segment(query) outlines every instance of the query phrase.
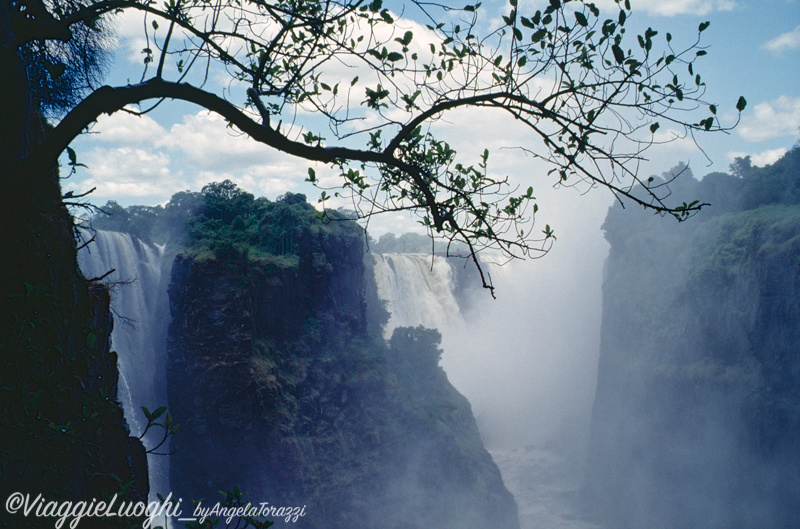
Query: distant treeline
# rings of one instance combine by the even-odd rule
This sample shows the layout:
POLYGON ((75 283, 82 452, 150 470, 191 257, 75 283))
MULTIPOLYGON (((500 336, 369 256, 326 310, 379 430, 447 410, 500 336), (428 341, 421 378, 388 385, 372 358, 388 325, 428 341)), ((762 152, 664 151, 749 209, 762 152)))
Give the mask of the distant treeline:
MULTIPOLYGON (((664 195, 668 195, 665 200, 668 205, 671 197, 690 197, 708 205, 701 210, 698 217, 705 218, 726 214, 734 214, 769 205, 779 205, 788 206, 800 204, 800 145, 790 150, 780 159, 773 164, 762 167, 753 166, 750 157, 737 158, 730 167, 730 173, 716 172, 708 174, 700 180, 693 178, 691 171, 686 165, 681 164, 659 177, 653 177, 648 184, 650 187, 661 186, 664 195)), ((623 206, 618 204, 610 210, 604 225, 604 230, 612 236, 623 236, 635 228, 630 215, 636 208, 622 199, 623 206)), ((651 213, 640 211, 643 216, 654 217, 651 213)))
POLYGON ((309 204, 303 194, 288 193, 273 201, 263 197, 256 198, 229 180, 207 184, 200 192, 185 191, 174 194, 166 205, 124 207, 111 200, 91 220, 92 228, 125 232, 148 243, 167 244, 178 250, 203 258, 220 256, 232 253, 247 254, 252 258, 294 256, 297 252, 300 239, 318 234, 356 236, 360 229, 352 222, 340 222, 350 220, 347 212, 328 210, 322 213, 309 204))
MULTIPOLYGON (((354 219, 353 213, 342 210, 327 210, 321 213, 308 203, 305 194, 287 193, 272 201, 264 197, 256 198, 229 180, 205 185, 200 192, 184 191, 175 193, 165 205, 147 206, 136 205, 124 207, 115 201, 109 201, 90 219, 93 229, 125 232, 150 244, 169 244, 199 256, 208 256, 226 252, 247 250, 253 255, 263 254, 275 256, 294 255, 297 249, 297 239, 301 233, 321 229, 329 231, 355 229, 354 223, 341 221, 354 219)), ((368 238, 368 250, 373 253, 448 253, 448 247, 440 241, 434 242, 427 234, 407 233, 398 236, 392 233, 385 233, 376 240, 368 238)), ((451 244, 449 254, 458 254, 461 248, 451 244)))

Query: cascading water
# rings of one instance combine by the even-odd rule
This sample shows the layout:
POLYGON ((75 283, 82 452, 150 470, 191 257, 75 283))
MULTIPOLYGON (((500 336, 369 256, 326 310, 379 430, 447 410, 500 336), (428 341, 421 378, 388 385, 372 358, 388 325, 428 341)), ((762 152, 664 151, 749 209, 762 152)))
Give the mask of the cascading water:
POLYGON ((596 293, 586 285, 599 284, 598 278, 582 272, 579 267, 551 266, 495 262, 490 256, 483 260, 484 271, 491 275, 499 300, 493 300, 475 284, 470 310, 461 311, 454 294, 453 265, 446 258, 427 255, 387 254, 376 256, 375 272, 379 298, 386 302, 391 317, 386 327, 387 338, 396 327, 421 325, 439 330, 442 335, 442 365, 454 386, 470 400, 484 441, 501 470, 506 484, 517 500, 522 529, 535 528, 594 529, 598 526, 582 520, 574 502, 581 484, 583 454, 593 393, 599 335, 599 288, 596 293), (565 326, 565 322, 582 321, 582 325, 565 326))
MULTIPOLYGON (((162 269, 163 247, 153 247, 125 233, 102 231, 91 232, 81 231, 85 240, 95 239, 78 252, 78 261, 85 278, 100 278, 111 287, 111 308, 114 318, 114 325, 111 337, 111 348, 117 353, 119 375, 118 396, 133 437, 139 437, 148 423, 141 409, 142 405, 152 410, 166 404, 164 359, 169 313, 166 285, 167 276, 162 269)), ((148 454, 151 495, 153 500, 156 492, 164 491, 168 482, 168 457, 148 454)), ((151 440, 149 433, 143 440, 148 450, 161 439, 151 440)), ((165 446, 158 451, 167 451, 165 446)), ((154 439, 160 432, 155 432, 154 439)))
POLYGON ((439 256, 408 254, 380 254, 375 256, 376 263, 375 274, 379 297, 386 302, 390 317, 384 332, 388 339, 396 327, 414 327, 418 325, 443 330, 461 322, 461 314, 459 306, 453 294, 453 276, 452 269, 446 258, 439 256))
MULTIPOLYGON (((565 459, 547 449, 529 449, 518 440, 531 438, 530 424, 537 422, 538 432, 555 430, 541 425, 548 422, 548 406, 562 406, 570 398, 577 399, 575 368, 561 368, 577 356, 579 333, 573 331, 563 340, 550 343, 546 337, 557 322, 596 309, 582 294, 581 309, 557 302, 570 295, 569 289, 581 290, 580 274, 561 268, 551 276, 539 272, 532 282, 524 280, 529 271, 510 266, 501 267, 491 263, 485 264, 506 303, 493 301, 476 287, 479 299, 468 312, 462 311, 456 298, 453 265, 443 257, 418 254, 385 254, 375 256, 375 275, 379 295, 386 303, 391 316, 385 331, 388 337, 396 327, 422 325, 442 332, 443 366, 454 385, 472 402, 478 422, 509 487, 518 499, 522 527, 567 527, 575 529, 592 527, 576 520, 565 521, 572 513, 560 502, 564 492, 574 493, 574 482, 547 482, 565 459), (496 439, 514 437, 502 429, 510 417, 516 417, 517 437, 512 445, 491 447, 496 439), (527 377, 532 392, 519 395, 519 377, 527 377), (569 288, 553 286, 566 278, 569 288), (521 401, 535 404, 524 409, 517 404, 521 401), (543 476, 544 482, 533 482, 543 476)), ((87 278, 101 277, 112 269, 116 270, 102 280, 111 285, 115 321, 111 347, 118 353, 120 377, 119 396, 133 435, 140 435, 146 423, 140 407, 156 408, 166 403, 164 356, 169 319, 166 286, 169 276, 163 269, 163 249, 150 246, 126 234, 98 231, 93 242, 79 253, 80 266, 87 278)), ((151 494, 168 492, 168 457, 149 456, 151 494)), ((586 326, 590 336, 596 331, 586 326)))

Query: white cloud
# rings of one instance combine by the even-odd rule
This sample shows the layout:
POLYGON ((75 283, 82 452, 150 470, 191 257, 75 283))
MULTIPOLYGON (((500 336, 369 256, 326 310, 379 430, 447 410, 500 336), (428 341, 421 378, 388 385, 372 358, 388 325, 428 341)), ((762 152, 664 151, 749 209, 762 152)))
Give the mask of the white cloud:
POLYGON ((758 142, 785 136, 800 137, 800 97, 781 96, 773 101, 760 103, 756 105, 751 113, 745 115, 737 129, 739 135, 746 140, 752 142, 758 142))
POLYGON ((131 147, 95 148, 83 154, 80 158, 88 167, 84 172, 89 174, 82 178, 68 181, 64 189, 79 192, 84 192, 93 187, 97 188, 93 195, 103 197, 154 197, 168 195, 186 187, 179 177, 169 169, 170 158, 164 153, 131 147))
POLYGON ((169 159, 166 154, 137 148, 125 147, 119 147, 112 149, 95 149, 87 154, 87 163, 91 176, 97 176, 101 175, 106 179, 125 181, 141 179, 156 179, 165 177, 169 175, 169 159))
POLYGON ((203 111, 194 114, 185 115, 182 122, 172 126, 168 133, 154 144, 158 146, 182 153, 186 158, 186 164, 211 170, 233 171, 257 164, 269 162, 272 149, 228 127, 224 119, 217 114, 203 111))
POLYGON ((777 148, 768 150, 758 153, 753 154, 744 152, 729 152, 727 155, 728 161, 732 163, 737 158, 743 158, 749 156, 753 165, 761 167, 775 163, 786 154, 787 150, 786 148, 777 148))
MULTIPOLYGON (((732 0, 631 0, 631 7, 634 12, 646 12, 652 15, 668 16, 685 15, 695 15, 699 16, 708 14, 717 11, 730 11, 737 7, 737 3, 732 0)), ((595 3, 605 8, 616 8, 616 5, 610 0, 603 0, 595 3)))
POLYGON ((202 111, 195 114, 185 116, 182 122, 171 127, 168 133, 155 143, 156 147, 163 148, 171 152, 180 159, 179 163, 185 172, 201 175, 202 180, 196 182, 199 187, 209 182, 230 179, 251 192, 273 196, 293 190, 305 179, 310 162, 281 152, 227 127, 225 120, 218 115, 202 111))
POLYGON ((92 129, 92 133, 98 133, 96 137, 102 141, 118 143, 129 145, 139 145, 147 143, 153 143, 164 136, 166 132, 154 119, 147 115, 138 116, 123 112, 118 112, 111 115, 102 115, 92 129))
POLYGON ((145 29, 146 25, 143 12, 133 9, 128 9, 111 19, 115 27, 114 35, 117 37, 116 48, 124 53, 128 62, 141 65, 143 64, 144 55, 142 51, 147 45, 147 41, 145 37, 145 29))
POLYGON ((762 48, 774 53, 779 54, 786 51, 800 48, 800 24, 790 32, 784 33, 765 43, 762 48))

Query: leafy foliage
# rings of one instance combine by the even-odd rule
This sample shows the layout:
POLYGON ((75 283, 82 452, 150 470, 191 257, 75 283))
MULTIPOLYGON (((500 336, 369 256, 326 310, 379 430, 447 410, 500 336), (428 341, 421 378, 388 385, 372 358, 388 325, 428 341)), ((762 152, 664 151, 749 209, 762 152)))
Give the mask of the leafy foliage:
MULTIPOLYGON (((85 3, 45 2, 37 12, 34 1, 14 4, 27 21, 13 40, 18 47, 65 38, 70 27, 95 27, 99 16, 133 10, 147 17, 142 82, 96 89, 55 126, 42 146, 23 163, 21 175, 51 163, 85 127, 103 113, 112 113, 149 100, 180 99, 221 114, 230 124, 260 142, 296 156, 329 164, 341 176, 335 194, 352 197, 361 217, 387 211, 413 211, 432 235, 466 244, 480 268, 476 253, 491 246, 517 258, 545 253, 553 242, 553 229, 533 230, 537 207, 532 180, 518 187, 488 171, 488 149, 473 159, 459 155, 448 141, 435 134, 433 125, 442 115, 468 108, 496 110, 515 118, 535 138, 521 148, 552 165, 551 178, 559 185, 599 186, 657 212, 684 219, 703 207, 698 201, 668 206, 666 187, 648 188, 642 196, 631 192, 641 181, 636 171, 648 148, 660 141, 656 133, 662 125, 686 134, 728 130, 730 126, 721 122, 717 103, 704 100, 705 84, 695 67, 706 52, 699 39, 710 23, 700 23, 695 41, 680 46, 671 35, 649 28, 638 36, 627 33, 631 2, 618 0, 607 14, 586 0, 553 0, 542 9, 524 9, 511 0, 498 26, 484 19, 481 3, 460 8, 415 1, 403 7, 413 19, 398 23, 399 15, 377 0, 369 3, 344 1, 210 2, 203 0, 181 0, 161 5, 130 0, 90 0, 85 3), (218 65, 228 71, 233 83, 218 96, 203 80, 213 77, 218 65)), ((734 107, 741 113, 747 102, 741 97, 734 107)), ((312 169, 308 181, 322 185, 312 169)))
POLYGON ((91 227, 98 229, 125 232, 144 241, 157 244, 180 243, 185 235, 185 226, 188 218, 198 215, 204 206, 204 200, 200 193, 187 191, 175 193, 165 206, 145 206, 135 205, 125 208, 115 201, 109 201, 91 218, 91 227))
POLYGON ((737 159, 731 167, 732 172, 743 180, 742 201, 742 206, 745 210, 768 204, 800 204, 800 146, 796 146, 779 160, 770 166, 758 168, 752 166, 749 157, 737 159))
POLYGON ((442 354, 441 345, 441 334, 435 329, 430 329, 419 326, 414 328, 410 327, 401 327, 394 330, 389 342, 389 349, 388 356, 390 360, 390 365, 401 379, 422 382, 435 379, 435 375, 444 373, 439 366, 442 354))
POLYGON ((439 241, 431 241, 430 237, 417 233, 404 233, 398 236, 392 233, 387 233, 380 236, 378 240, 370 243, 370 250, 374 253, 378 254, 389 253, 429 253, 432 251, 436 254, 444 255, 449 254, 467 255, 469 251, 462 245, 453 245, 440 243, 439 241))
MULTIPOLYGON (((710 206, 700 214, 701 218, 744 212, 771 205, 793 206, 800 203, 800 145, 789 151, 775 163, 761 167, 754 167, 749 157, 736 159, 730 168, 730 173, 717 172, 706 175, 699 181, 691 177, 690 169, 682 163, 659 177, 653 176, 647 182, 651 188, 674 182, 675 194, 697 196, 710 206), (684 176, 680 180, 676 180, 677 175, 684 176)), ((623 200, 609 211, 603 227, 610 242, 622 244, 624 239, 641 230, 641 226, 646 225, 652 230, 660 230, 652 216, 643 214, 624 214, 623 209, 631 203, 623 200)), ((644 193, 643 188, 635 188, 632 193, 644 193)))
POLYGON ((273 202, 263 197, 256 199, 252 194, 242 190, 229 180, 207 184, 200 193, 188 192, 175 193, 166 206, 131 206, 125 209, 115 202, 110 202, 102 209, 106 212, 94 216, 91 223, 95 228, 127 232, 148 242, 169 243, 174 252, 181 251, 203 258, 230 258, 243 257, 255 259, 266 259, 288 266, 295 265, 301 242, 322 234, 344 237, 358 237, 361 231, 350 219, 346 212, 336 211, 319 212, 307 202, 304 194, 286 193, 273 202))
MULTIPOLYGON (((62 33, 58 38, 29 40, 19 49, 27 69, 30 90, 38 108, 49 117, 59 118, 80 102, 83 97, 99 86, 109 59, 108 50, 112 37, 106 20, 96 17, 78 21, 68 27, 58 28, 62 33)), ((88 8, 92 2, 85 0, 58 0, 54 2, 13 2, 10 17, 23 34, 16 36, 24 38, 26 32, 34 28, 34 21, 52 25, 60 17, 67 13, 88 8)))

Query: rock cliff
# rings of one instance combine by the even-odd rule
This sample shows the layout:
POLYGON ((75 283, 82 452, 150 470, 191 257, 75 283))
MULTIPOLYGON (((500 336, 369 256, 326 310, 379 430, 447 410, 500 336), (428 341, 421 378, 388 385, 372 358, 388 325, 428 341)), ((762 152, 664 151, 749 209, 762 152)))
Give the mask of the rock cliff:
MULTIPOLYGON (((31 495, 32 500, 40 494, 48 502, 106 500, 115 494, 127 501, 147 500, 148 486, 144 447, 138 440, 130 437, 122 411, 116 399, 118 377, 115 354, 110 347, 112 319, 107 288, 81 275, 76 260, 76 243, 72 219, 62 200, 57 170, 34 175, 27 181, 8 186, 9 196, 0 243, 3 255, 0 264, 0 420, 0 496, 3 502, 14 492, 31 495)), ((3 508, 0 527, 53 527, 54 519, 7 513, 3 508)), ((141 517, 129 519, 116 518, 84 520, 84 527, 127 527, 143 523, 141 517)), ((32 113, 28 130, 18 136, 34 144, 47 132, 40 115, 32 113)), ((0 165, 3 171, 11 165, 6 157, 6 142, 0 148, 0 165)))
MULTIPOLYGON (((482 443, 468 402, 449 383, 439 364, 439 334, 425 329, 403 329, 388 346, 380 334, 381 312, 371 271, 367 267, 362 232, 350 223, 296 222, 282 216, 284 225, 304 226, 281 236, 278 255, 255 255, 242 246, 210 256, 179 254, 174 263, 169 293, 172 317, 169 340, 168 379, 170 411, 181 425, 171 463, 171 488, 179 497, 219 501, 218 491, 240 486, 250 501, 278 506, 306 506, 303 528, 440 528, 467 525, 518 528, 516 506, 482 443)), ((278 229, 262 223, 259 229, 276 233, 278 229)), ((309 213, 295 203, 294 214, 309 213)))
POLYGON ((737 175, 711 175, 690 189, 717 205, 686 224, 676 225, 659 218, 623 218, 619 206, 611 209, 604 228, 612 249, 606 264, 601 350, 589 462, 588 498, 610 526, 636 528, 793 527, 800 513, 800 390, 800 206, 781 183, 782 198, 752 202, 754 188, 766 197, 777 180, 799 181, 797 148, 774 166, 737 175))

